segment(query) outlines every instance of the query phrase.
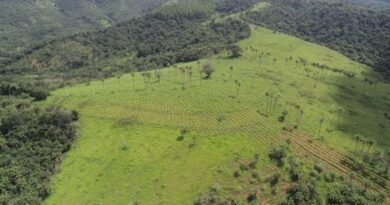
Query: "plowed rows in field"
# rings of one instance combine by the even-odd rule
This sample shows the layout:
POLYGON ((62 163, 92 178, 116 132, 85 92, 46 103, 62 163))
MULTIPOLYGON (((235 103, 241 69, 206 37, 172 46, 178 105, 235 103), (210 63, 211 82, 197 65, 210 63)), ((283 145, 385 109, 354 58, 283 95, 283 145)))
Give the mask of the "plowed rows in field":
MULTIPOLYGON (((314 163, 319 162, 326 166, 326 170, 338 173, 348 178, 352 178, 358 183, 363 185, 369 179, 375 178, 386 181, 387 180, 368 170, 364 170, 363 174, 353 171, 357 166, 352 161, 348 161, 348 165, 341 161, 346 159, 343 154, 333 149, 322 142, 314 140, 309 136, 302 133, 296 130, 282 131, 283 125, 276 120, 275 117, 267 117, 263 116, 258 113, 259 107, 252 106, 255 103, 238 102, 234 100, 229 101, 220 94, 209 92, 198 93, 198 89, 194 89, 191 95, 181 95, 180 91, 176 92, 167 92, 161 91, 146 95, 132 94, 128 91, 111 92, 104 94, 108 97, 103 105, 93 104, 84 109, 96 110, 96 112, 85 112, 90 113, 88 117, 108 118, 118 120, 125 120, 130 117, 141 123, 180 128, 186 128, 204 135, 227 136, 234 134, 240 134, 252 137, 266 146, 270 148, 273 146, 285 143, 285 139, 290 139, 293 151, 299 155, 314 163), (107 103, 116 109, 111 110, 106 107, 107 103), (111 104, 110 99, 115 99, 111 104)), ((384 193, 388 192, 388 188, 372 182, 372 189, 379 192, 384 193)), ((88 99, 89 96, 77 96, 72 95, 64 97, 64 102, 73 98, 84 98, 88 99)))

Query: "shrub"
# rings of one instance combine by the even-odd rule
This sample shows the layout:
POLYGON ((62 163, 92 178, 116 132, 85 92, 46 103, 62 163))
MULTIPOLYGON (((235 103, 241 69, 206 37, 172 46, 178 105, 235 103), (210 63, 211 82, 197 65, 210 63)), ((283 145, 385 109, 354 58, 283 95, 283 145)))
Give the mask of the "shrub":
POLYGON ((269 180, 270 184, 272 187, 276 185, 276 183, 277 185, 281 176, 280 173, 276 172, 278 173, 273 174, 270 178, 269 180))
POLYGON ((233 174, 234 177, 236 178, 240 177, 240 175, 239 171, 234 171, 233 174))
POLYGON ((286 200, 281 204, 283 205, 299 205, 308 204, 319 205, 323 204, 319 192, 318 194, 316 183, 311 181, 302 181, 297 184, 293 184, 292 186, 288 188, 287 192, 287 196, 286 200))
POLYGON ((183 135, 179 135, 176 139, 178 141, 183 141, 184 140, 184 136, 183 135))
POLYGON ((269 158, 273 161, 275 161, 277 165, 278 166, 280 167, 284 165, 284 159, 287 155, 287 148, 283 146, 277 146, 279 147, 274 147, 270 152, 269 154, 269 158))
POLYGON ((294 182, 298 182, 302 177, 301 173, 300 172, 300 171, 295 168, 290 168, 289 171, 290 180, 294 182))
POLYGON ((332 183, 336 181, 336 175, 333 173, 327 173, 325 175, 324 173, 323 179, 326 181, 324 182, 332 183))
POLYGON ((314 169, 319 173, 322 173, 324 170, 324 165, 321 163, 317 163, 314 165, 314 169))
POLYGON ((243 164, 239 164, 241 165, 239 167, 241 171, 247 171, 249 169, 247 165, 243 164))
POLYGON ((183 135, 187 134, 189 131, 185 128, 181 128, 180 130, 180 134, 183 135))
POLYGON ((248 166, 250 167, 248 168, 255 169, 256 169, 257 161, 258 160, 254 160, 250 162, 248 166))
POLYGON ((257 198, 256 193, 253 193, 249 194, 246 198, 248 203, 250 203, 256 200, 257 198))

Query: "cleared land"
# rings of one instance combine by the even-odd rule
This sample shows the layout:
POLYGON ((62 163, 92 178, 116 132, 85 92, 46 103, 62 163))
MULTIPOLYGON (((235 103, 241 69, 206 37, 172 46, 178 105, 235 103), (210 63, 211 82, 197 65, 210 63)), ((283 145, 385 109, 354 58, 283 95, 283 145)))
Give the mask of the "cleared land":
MULTIPOLYGON (((53 183, 53 193, 45 204, 128 204, 136 201, 142 204, 192 204, 197 195, 217 183, 240 191, 240 184, 230 177, 240 160, 247 160, 258 152, 262 158, 260 168, 266 168, 269 164, 266 155, 269 148, 291 138, 293 151, 313 162, 323 162, 327 169, 347 176, 352 174, 351 167, 340 163, 344 152, 355 149, 353 134, 360 134, 376 140, 381 148, 390 146, 388 122, 383 119, 384 112, 390 108, 390 85, 379 82, 369 74, 369 69, 329 49, 259 27, 253 27, 253 35, 240 43, 243 53, 243 57, 232 59, 227 57, 227 52, 209 59, 150 72, 150 79, 147 74, 136 73, 75 86, 55 91, 47 101, 80 111, 80 138, 65 159, 53 183), (198 74, 206 61, 211 62, 216 71, 210 80, 202 80, 198 74), (188 130, 182 141, 176 140, 183 128, 188 130), (287 111, 284 123, 277 121, 283 111, 287 111), (291 128, 299 124, 297 131, 291 128)), ((353 177, 362 184, 365 180, 363 174, 359 173, 353 177)), ((386 193, 385 188, 374 183, 373 189, 386 193)), ((370 176, 375 174, 367 171, 370 176)))

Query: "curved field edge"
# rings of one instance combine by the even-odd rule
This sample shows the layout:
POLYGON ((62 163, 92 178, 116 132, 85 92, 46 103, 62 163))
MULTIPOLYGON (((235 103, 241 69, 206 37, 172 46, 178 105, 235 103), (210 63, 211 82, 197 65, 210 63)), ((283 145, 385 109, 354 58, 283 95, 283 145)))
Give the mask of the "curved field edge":
MULTIPOLYGON (((382 146, 388 146, 388 141, 382 131, 365 127, 376 127, 383 122, 378 117, 386 106, 385 99, 389 99, 389 93, 379 91, 375 95, 376 102, 370 102, 369 106, 360 100, 366 97, 360 90, 367 68, 329 49, 259 27, 253 27, 253 35, 239 44, 243 49, 243 56, 232 60, 223 54, 203 61, 177 65, 181 67, 191 67, 193 75, 191 76, 173 67, 160 70, 162 78, 160 84, 153 78, 149 86, 144 84, 144 80, 140 74, 123 76, 62 89, 54 92, 48 101, 81 111, 80 138, 63 162, 60 173, 53 180, 53 192, 45 204, 126 204, 139 201, 143 204, 191 204, 198 194, 216 183, 225 183, 229 186, 240 186, 231 181, 232 166, 237 160, 247 158, 257 153, 266 153, 267 148, 285 140, 282 128, 295 125, 296 104, 304 111, 304 116, 298 131, 312 135, 309 139, 293 133, 287 138, 293 138, 293 145, 299 147, 303 144, 316 151, 303 152, 303 156, 312 153, 320 155, 322 160, 337 164, 338 155, 322 153, 332 150, 342 153, 355 147, 351 136, 356 132, 360 132, 379 141, 382 146), (306 59, 311 63, 318 63, 340 68, 357 74, 346 98, 340 98, 340 86, 345 84, 343 77, 324 72, 326 77, 320 80, 316 76, 315 68, 309 66, 310 71, 303 71, 299 66, 285 62, 288 57, 306 59), (216 70, 211 80, 199 80, 198 71, 204 61, 211 61, 216 70), (279 95, 280 99, 272 111, 268 111, 266 92, 279 95), (176 140, 182 127, 191 131, 182 143, 176 140), (283 110, 289 111, 286 120, 282 125, 276 121, 283 110), (319 120, 325 117, 322 134, 318 135, 319 120), (349 127, 348 131, 336 129, 338 123, 349 127), (270 53, 270 58, 261 60, 259 53, 270 53), (319 149, 317 144, 327 144, 329 148, 319 149), (346 110, 340 118, 339 109, 346 110), (259 112, 268 115, 259 117, 259 112), (241 85, 239 89, 236 84, 237 80, 241 85), (190 149, 191 144, 197 145, 190 149)), ((388 84, 380 83, 380 90, 386 90, 388 84)), ((314 154, 310 160, 318 160, 314 154)), ((349 172, 342 167, 343 172, 349 172)))

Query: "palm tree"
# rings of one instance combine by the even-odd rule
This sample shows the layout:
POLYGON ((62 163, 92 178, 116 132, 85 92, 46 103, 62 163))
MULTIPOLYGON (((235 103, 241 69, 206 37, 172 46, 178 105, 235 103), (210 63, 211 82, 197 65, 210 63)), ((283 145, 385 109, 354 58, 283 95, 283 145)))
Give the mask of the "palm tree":
POLYGON ((151 74, 147 72, 143 72, 142 75, 144 81, 145 87, 146 89, 148 87, 151 75, 151 74))
POLYGON ((189 76, 190 86, 192 86, 192 76, 193 74, 191 69, 188 73, 189 76))
POLYGON ((133 91, 135 87, 135 72, 131 72, 132 81, 133 85, 133 91))
POLYGON ((362 151, 363 153, 367 142, 367 139, 363 137, 362 137, 360 141, 361 141, 363 145, 362 147, 362 151))
POLYGON ((302 109, 301 109, 299 113, 298 124, 296 125, 300 126, 300 122, 301 123, 304 112, 302 109))
POLYGON ((230 76, 229 80, 233 79, 232 78, 234 67, 232 66, 229 67, 230 71, 230 76))
POLYGON ((270 93, 270 98, 269 107, 267 109, 270 113, 272 111, 272 107, 273 103, 274 95, 273 93, 270 93))
POLYGON ((119 86, 121 83, 121 76, 119 75, 118 74, 117 78, 119 82, 119 86))
POLYGON ((368 148, 366 152, 366 154, 367 156, 369 152, 371 148, 372 148, 375 143, 375 141, 371 139, 367 139, 367 144, 368 148))
POLYGON ((276 104, 277 106, 278 98, 279 100, 281 96, 280 95, 276 95, 275 98, 275 100, 273 106, 272 111, 275 112, 276 104))
POLYGON ((318 132, 318 136, 320 137, 321 136, 321 132, 323 124, 325 120, 326 119, 322 118, 319 120, 320 124, 318 132))
POLYGON ((386 174, 389 172, 390 162, 390 150, 388 150, 385 152, 386 166, 385 168, 386 174))
POLYGON ((237 91, 237 98, 239 98, 239 96, 241 84, 238 80, 235 80, 236 87, 237 91))
POLYGON ((155 76, 160 87, 161 78, 161 74, 160 71, 155 71, 155 76))
POLYGON ((358 145, 361 139, 360 135, 355 134, 354 137, 354 138, 356 141, 355 153, 357 153, 358 145))
POLYGON ((342 109, 339 109, 338 118, 337 117, 337 122, 336 126, 339 127, 340 118, 343 111, 342 109))

